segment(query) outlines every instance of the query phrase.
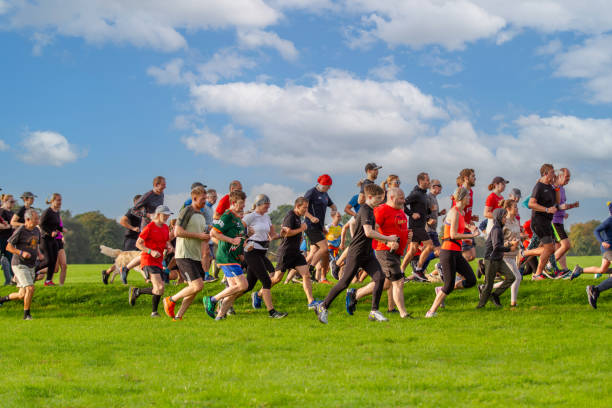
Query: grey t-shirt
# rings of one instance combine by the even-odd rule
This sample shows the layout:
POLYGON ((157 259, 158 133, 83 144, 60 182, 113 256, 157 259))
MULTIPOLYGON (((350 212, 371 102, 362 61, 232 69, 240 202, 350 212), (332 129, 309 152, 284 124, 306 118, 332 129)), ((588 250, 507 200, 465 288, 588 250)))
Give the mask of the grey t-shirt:
POLYGON ((38 255, 38 249, 40 241, 40 230, 36 227, 31 230, 29 230, 23 225, 18 228, 8 240, 9 243, 18 250, 29 253, 31 256, 27 259, 17 255, 12 255, 12 265, 14 266, 23 265, 31 268, 35 266, 38 255))
POLYGON ((428 204, 430 211, 429 219, 433 219, 435 221, 431 226, 428 222, 426 225, 426 232, 437 232, 438 219, 439 207, 437 199, 435 195, 430 192, 428 192, 427 196, 428 204))
MULTIPOLYGON (((202 257, 202 241, 198 239, 178 237, 176 243, 175 258, 180 259, 191 259, 197 261, 201 261, 202 257)), ((204 214, 200 212, 194 212, 184 229, 188 232, 197 233, 201 233, 207 231, 207 225, 205 219, 204 214)), ((189 207, 184 207, 179 214, 179 219, 182 217, 189 207)))

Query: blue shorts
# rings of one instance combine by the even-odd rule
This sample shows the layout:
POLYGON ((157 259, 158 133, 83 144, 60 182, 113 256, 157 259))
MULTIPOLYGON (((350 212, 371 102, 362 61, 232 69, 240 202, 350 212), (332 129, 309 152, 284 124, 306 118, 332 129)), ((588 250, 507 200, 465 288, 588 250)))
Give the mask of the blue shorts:
POLYGON ((226 265, 219 265, 219 266, 223 272, 224 276, 227 278, 231 278, 243 275, 243 270, 241 266, 237 264, 228 264, 226 265))

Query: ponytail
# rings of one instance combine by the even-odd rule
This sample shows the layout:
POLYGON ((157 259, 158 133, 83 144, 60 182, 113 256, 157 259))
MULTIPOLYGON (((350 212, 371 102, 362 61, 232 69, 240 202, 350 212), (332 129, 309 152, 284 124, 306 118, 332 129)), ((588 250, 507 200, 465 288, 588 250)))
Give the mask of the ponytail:
POLYGON ((490 185, 489 183, 488 190, 491 191, 495 188, 495 184, 491 183, 490 185))
POLYGON ((57 198, 62 196, 58 193, 54 193, 46 200, 46 204, 49 205, 57 198))

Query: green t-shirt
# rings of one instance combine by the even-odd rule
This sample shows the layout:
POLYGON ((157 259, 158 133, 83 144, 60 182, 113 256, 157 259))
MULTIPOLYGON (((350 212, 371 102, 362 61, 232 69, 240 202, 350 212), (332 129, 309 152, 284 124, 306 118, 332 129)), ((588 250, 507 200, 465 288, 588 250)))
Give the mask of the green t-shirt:
MULTIPOLYGON (((198 239, 177 237, 175 257, 178 259, 190 259, 198 261, 201 261, 202 257, 202 241, 198 239)), ((188 232, 195 233, 201 233, 206 231, 206 226, 207 226, 204 215, 201 213, 193 213, 184 229, 188 232)), ((183 218, 188 209, 186 206, 179 212, 179 221, 183 218)))
POLYGON ((216 261, 218 265, 231 264, 240 264, 239 256, 243 254, 243 249, 246 236, 246 231, 241 219, 235 215, 230 210, 226 210, 219 220, 215 221, 213 228, 216 229, 224 235, 230 238, 241 237, 241 241, 239 245, 232 245, 224 241, 219 241, 216 257, 216 261))

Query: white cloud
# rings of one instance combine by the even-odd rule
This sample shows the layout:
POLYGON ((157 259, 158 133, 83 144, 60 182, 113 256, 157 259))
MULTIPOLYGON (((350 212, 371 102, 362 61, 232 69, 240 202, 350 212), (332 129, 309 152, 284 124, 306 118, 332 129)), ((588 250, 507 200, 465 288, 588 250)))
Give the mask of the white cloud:
POLYGON ((232 125, 228 125, 224 128, 221 136, 209 131, 208 129, 193 129, 194 135, 182 138, 181 140, 188 150, 192 151, 196 154, 205 154, 221 160, 228 161, 238 166, 248 166, 253 158, 258 152, 252 141, 244 137, 242 131, 235 129, 232 125))
POLYGON ((552 40, 546 44, 536 49, 536 54, 539 55, 554 55, 558 53, 563 49, 563 45, 561 41, 559 39, 556 39, 552 40))
POLYGON ((401 70, 400 67, 395 64, 394 56, 390 55, 381 59, 379 62, 379 65, 369 70, 369 75, 379 79, 388 81, 396 79, 398 74, 401 70))
POLYGON ((167 63, 162 67, 157 67, 153 66, 148 68, 147 71, 148 75, 152 76, 159 84, 166 85, 175 85, 185 83, 186 79, 183 73, 184 60, 177 58, 172 60, 167 63))
POLYGON ((24 151, 20 156, 23 161, 30 164, 39 165, 44 165, 61 166, 68 163, 76 161, 79 157, 84 156, 85 152, 79 152, 75 146, 70 144, 64 136, 56 132, 50 131, 35 131, 29 133, 25 138, 22 143, 24 151))
POLYGON ((244 69, 253 69, 256 65, 256 62, 231 50, 221 50, 213 55, 211 59, 205 63, 199 65, 197 69, 201 78, 207 82, 215 83, 221 79, 232 79, 241 76, 244 69))
POLYGON ((247 208, 251 208, 251 207, 257 194, 265 194, 270 198, 271 204, 270 209, 272 210, 276 209, 279 205, 289 204, 293 205, 296 198, 303 194, 295 191, 291 188, 287 186, 269 183, 265 183, 260 185, 256 185, 251 188, 247 198, 247 208))
POLYGON ((9 150, 9 146, 4 140, 0 139, 0 151, 5 151, 9 150))
POLYGON ((34 43, 32 50, 32 54, 35 56, 41 56, 43 48, 53 42, 53 36, 46 33, 37 32, 32 35, 32 40, 34 43))
POLYGON ((463 66, 461 62, 457 61, 452 61, 448 59, 441 56, 441 52, 438 48, 434 48, 431 52, 422 56, 420 60, 421 65, 429 67, 435 72, 441 75, 446 76, 451 76, 457 74, 463 70, 463 66))
POLYGON ((16 29, 32 29, 36 31, 75 37, 83 37, 87 42, 99 44, 109 42, 130 44, 139 47, 146 47, 168 52, 187 47, 187 41, 180 32, 227 28, 263 28, 277 22, 281 16, 279 12, 269 6, 262 0, 236 0, 228 1, 206 0, 176 0, 172 1, 154 0, 143 2, 128 0, 47 0, 37 2, 23 1, 17 2, 9 16, 9 27, 16 29))
POLYGON ((248 49, 254 49, 262 47, 270 47, 276 49, 284 59, 291 61, 296 60, 299 54, 297 50, 292 42, 281 38, 275 33, 257 29, 240 29, 238 32, 238 40, 241 46, 248 49))

